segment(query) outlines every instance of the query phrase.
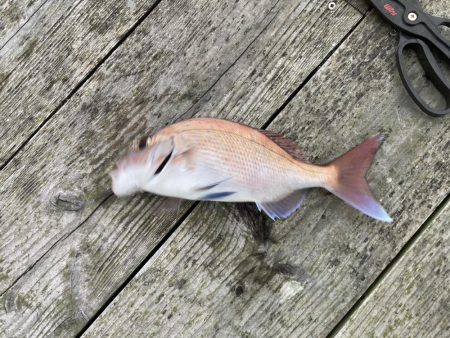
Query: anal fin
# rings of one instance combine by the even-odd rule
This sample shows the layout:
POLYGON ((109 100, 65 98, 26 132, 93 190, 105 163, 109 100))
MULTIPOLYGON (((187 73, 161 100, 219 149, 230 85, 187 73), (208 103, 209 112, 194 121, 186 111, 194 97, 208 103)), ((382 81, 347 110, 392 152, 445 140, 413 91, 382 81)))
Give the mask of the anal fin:
POLYGON ((304 190, 296 191, 277 201, 263 202, 256 202, 257 207, 260 211, 263 210, 268 216, 274 220, 277 219, 284 219, 290 216, 294 212, 299 209, 304 199, 306 194, 304 190))

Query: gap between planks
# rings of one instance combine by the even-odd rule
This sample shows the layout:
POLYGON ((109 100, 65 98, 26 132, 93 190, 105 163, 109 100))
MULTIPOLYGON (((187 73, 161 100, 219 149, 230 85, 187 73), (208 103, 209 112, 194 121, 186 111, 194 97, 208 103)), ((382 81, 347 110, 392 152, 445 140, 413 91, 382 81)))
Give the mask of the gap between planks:
MULTIPOLYGON (((431 218, 439 211, 442 206, 442 204, 448 201, 449 196, 448 195, 444 198, 444 202, 439 202, 437 207, 431 214, 422 224, 419 228, 407 242, 406 241, 405 247, 400 249, 400 253, 398 253, 394 258, 394 262, 397 255, 398 255, 402 252, 407 250, 414 242, 410 243, 412 239, 416 236, 416 232, 418 237, 422 231, 419 229, 425 225, 423 224, 427 224, 430 218, 431 217, 431 218)), ((305 80, 300 86, 293 91, 293 93, 285 100, 288 102, 294 98, 296 93, 300 91, 304 84, 306 84, 307 80, 305 80)), ((273 119, 272 116, 268 119, 273 120, 278 113, 282 111, 284 107, 288 103, 284 103, 275 111, 273 119)), ((320 67, 321 66, 317 66, 312 72, 311 71, 307 78, 309 79, 313 77, 315 72, 317 72, 320 67)), ((382 270, 376 278, 375 281, 378 280, 379 277, 384 274, 384 270, 382 270)), ((359 25, 360 21, 352 28, 352 31, 359 25)), ((121 291, 119 289, 114 293, 118 295, 121 291)), ((105 309, 109 306, 106 304, 101 307, 105 309)), ((174 227, 179 227, 179 223, 178 221, 174 227)), ((270 124, 270 122, 266 122, 264 125, 266 126, 270 124)), ((161 241, 158 245, 160 247, 163 245, 161 241)), ((128 280, 132 280, 132 277, 129 277, 128 280)), ((96 321, 93 317, 92 322, 96 321)), ((169 230, 173 233, 173 229, 169 230)), ((350 311, 354 308, 352 307, 351 306, 350 311)), ((170 235, 166 237, 169 239, 170 235)), ((344 318, 347 316, 345 313, 344 318)), ((371 289, 371 286, 367 287, 371 289)), ((324 63, 322 61, 321 65, 324 63)), ((329 57, 328 55, 325 57, 329 57)), ((388 263, 389 267, 390 263, 388 263)), ((193 207, 192 210, 194 209, 193 207)))
POLYGON ((360 296, 354 304, 330 332, 327 336, 327 338, 335 337, 354 313, 359 310, 363 303, 375 290, 382 282, 387 275, 396 267, 399 261, 410 248, 419 240, 421 236, 432 223, 450 201, 450 193, 445 197, 441 202, 433 211, 430 215, 404 245, 369 286, 365 292, 360 296))
POLYGON ((197 206, 200 202, 195 202, 178 220, 175 224, 163 237, 155 246, 149 253, 145 258, 132 272, 125 280, 111 295, 107 300, 93 316, 88 320, 86 324, 76 336, 77 337, 81 337, 84 333, 96 320, 103 312, 114 300, 119 294, 127 285, 139 272, 155 254, 173 234, 178 228, 187 218, 193 211, 197 206))
MULTIPOLYGON (((80 81, 69 93, 56 107, 43 121, 26 139, 18 148, 17 150, 13 152, 11 156, 6 160, 4 164, 0 166, 0 171, 4 169, 13 159, 33 138, 52 118, 77 92, 94 74, 99 68, 122 44, 153 11, 159 4, 163 0, 157 0, 135 23, 119 40, 108 52, 80 81)), ((20 27, 20 29, 14 34, 17 34, 20 30, 26 23, 20 27)), ((27 21, 31 19, 31 16, 27 21)), ((0 49, 4 47, 2 46, 0 49)))
MULTIPOLYGON (((195 202, 178 220, 175 224, 139 264, 126 279, 112 294, 100 308, 89 320, 76 336, 77 337, 81 337, 122 291, 134 278, 139 272, 160 249, 164 245, 187 218, 194 210, 200 202, 195 202)), ((337 44, 309 74, 305 79, 290 95, 283 103, 269 118, 263 125, 261 129, 266 129, 302 89, 314 76, 318 71, 339 48, 362 22, 371 11, 371 10, 365 12, 361 18, 357 22, 337 44)), ((223 75, 227 73, 228 69, 232 67, 253 43, 253 40, 246 49, 205 93, 202 97, 218 82, 223 75)), ((441 206, 441 205, 433 212, 433 216, 441 206)), ((263 32, 270 23, 263 29, 263 32)), ((344 316, 347 317, 348 313, 344 316)))
MULTIPOLYGON (((273 17, 255 37, 242 52, 224 71, 212 84, 209 88, 207 88, 203 94, 199 98, 196 102, 192 103, 190 107, 187 109, 180 115, 179 120, 182 120, 187 113, 199 102, 204 98, 229 71, 229 70, 233 68, 236 64, 249 49, 258 39, 266 30, 271 24, 276 17, 275 14, 273 17)), ((271 8, 270 13, 276 7, 280 0, 277 0, 271 8)))
POLYGON ((280 107, 271 115, 267 121, 263 126, 262 129, 266 129, 285 108, 293 99, 300 91, 311 79, 317 72, 328 60, 336 51, 341 45, 353 32, 361 23, 366 17, 370 11, 366 11, 363 15, 346 35, 336 45, 324 58, 319 64, 319 65, 312 70, 305 79, 292 93, 280 107))
MULTIPOLYGON (((7 166, 7 165, 15 156, 45 125, 64 105, 89 79, 95 72, 107 59, 122 44, 156 7, 162 0, 158 0, 135 24, 113 48, 108 53, 81 81, 74 89, 58 106, 30 136, 12 156, 0 169, 0 171, 7 166)), ((59 243, 68 237, 72 234, 90 219, 90 218, 113 194, 111 188, 105 192, 106 196, 92 212, 74 229, 69 233, 60 238, 43 254, 30 266, 12 282, 12 284, 0 294, 2 296, 7 292, 40 261, 59 243)), ((243 51, 205 92, 202 96, 185 111, 181 116, 183 116, 189 112, 195 104, 203 98, 241 58, 253 44, 266 30, 270 25, 277 15, 274 15, 273 17, 255 38, 249 44, 243 51)), ((142 267, 139 265, 130 275, 125 283, 117 289, 117 294, 123 289, 130 279, 131 280, 142 267)), ((152 250, 147 257, 143 261, 144 265, 162 245, 165 241, 165 237, 157 244, 157 248, 152 250)), ((186 218, 198 203, 196 203, 190 208, 186 214, 181 216, 181 223, 186 218)), ((295 95, 292 94, 284 104, 280 108, 275 111, 277 115, 295 95)), ((167 239, 177 229, 179 225, 177 220, 174 227, 169 231, 167 239)), ((308 80, 316 73, 319 67, 317 67, 307 77, 308 80)), ((295 94, 307 83, 303 82, 299 88, 294 91, 295 94)), ((270 12, 275 8, 279 1, 277 0, 272 7, 270 12)), ((116 293, 114 293, 113 298, 107 301, 108 305, 115 297, 116 293)), ((348 36, 347 34, 337 46, 339 46, 348 36)), ((361 21, 360 19, 352 30, 358 26, 361 21)), ((277 116, 275 115, 269 120, 271 121, 277 116)), ((327 59, 332 53, 326 56, 327 59)))

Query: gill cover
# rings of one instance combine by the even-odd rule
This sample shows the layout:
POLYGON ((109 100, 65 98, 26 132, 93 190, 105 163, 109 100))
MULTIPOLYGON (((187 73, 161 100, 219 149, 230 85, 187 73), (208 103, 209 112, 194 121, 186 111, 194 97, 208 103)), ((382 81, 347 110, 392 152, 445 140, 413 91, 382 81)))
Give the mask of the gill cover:
POLYGON ((160 174, 164 169, 171 159, 173 154, 174 148, 174 143, 172 138, 164 139, 160 141, 155 143, 153 146, 151 157, 151 169, 154 176, 160 174))

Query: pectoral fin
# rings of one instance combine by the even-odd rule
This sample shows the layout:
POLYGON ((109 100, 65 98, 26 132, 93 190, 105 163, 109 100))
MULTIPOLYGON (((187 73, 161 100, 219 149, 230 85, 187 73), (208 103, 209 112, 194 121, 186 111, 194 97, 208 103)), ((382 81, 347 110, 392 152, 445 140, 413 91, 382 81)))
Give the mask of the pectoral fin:
POLYGON ((284 219, 288 217, 295 211, 300 208, 305 196, 305 191, 300 190, 292 193, 282 199, 277 201, 265 202, 256 202, 257 207, 260 211, 263 210, 268 216, 274 220, 280 218, 284 219))
POLYGON ((231 191, 227 191, 223 192, 211 193, 206 195, 201 198, 200 199, 200 200, 211 201, 219 201, 228 196, 235 194, 235 192, 231 191))

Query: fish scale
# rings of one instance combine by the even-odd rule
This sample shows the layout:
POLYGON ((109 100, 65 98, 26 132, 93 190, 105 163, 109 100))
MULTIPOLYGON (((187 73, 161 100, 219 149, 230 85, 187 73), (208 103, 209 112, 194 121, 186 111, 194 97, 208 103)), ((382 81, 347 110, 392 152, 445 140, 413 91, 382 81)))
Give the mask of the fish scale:
POLYGON ((253 193, 255 198, 261 201, 285 197, 292 189, 292 184, 297 180, 298 172, 295 162, 289 160, 269 150, 261 145, 250 140, 244 136, 234 134, 222 131, 212 130, 201 131, 195 130, 191 130, 182 133, 185 140, 195 148, 195 152, 198 157, 197 162, 202 163, 213 171, 217 173, 221 179, 232 177, 228 183, 227 189, 233 183, 231 187, 236 190, 241 189, 245 189, 249 193, 253 193), (283 176, 283 180, 276 179, 283 176), (270 196, 268 196, 268 190, 270 190, 270 196))
POLYGON ((373 196, 365 179, 365 174, 371 164, 382 139, 381 135, 369 138, 358 146, 326 165, 317 165, 305 162, 302 153, 294 143, 275 133, 267 131, 262 131, 237 123, 220 119, 200 118, 182 121, 164 128, 143 142, 139 142, 143 148, 136 149, 119 163, 117 169, 111 172, 113 192, 119 196, 129 195, 142 190, 165 196, 194 200, 209 200, 227 202, 255 202, 258 208, 274 219, 288 217, 300 207, 305 196, 304 189, 318 187, 326 189, 357 209, 376 219, 389 222, 391 218, 373 196))

